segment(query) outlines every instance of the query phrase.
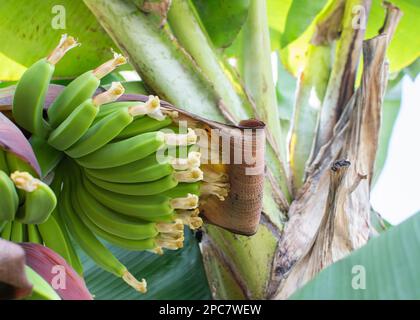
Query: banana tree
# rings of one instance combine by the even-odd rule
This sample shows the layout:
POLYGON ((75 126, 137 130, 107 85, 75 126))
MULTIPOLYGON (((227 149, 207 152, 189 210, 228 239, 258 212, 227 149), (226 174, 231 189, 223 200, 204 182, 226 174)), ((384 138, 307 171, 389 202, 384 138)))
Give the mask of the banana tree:
MULTIPOLYGON (((200 246, 191 235, 187 250, 167 258, 166 263, 149 255, 118 252, 134 270, 158 278, 168 270, 168 261, 176 261, 171 271, 178 276, 184 273, 189 260, 195 263, 190 274, 191 280, 177 298, 201 298, 232 299, 282 299, 290 297, 326 267, 338 261, 367 244, 383 223, 379 216, 371 211, 369 195, 386 157, 388 142, 398 110, 398 102, 390 103, 391 89, 387 91, 387 84, 401 80, 401 73, 419 57, 420 43, 412 27, 420 6, 409 0, 396 0, 382 4, 379 0, 278 1, 272 0, 86 0, 82 2, 62 1, 66 14, 66 31, 81 39, 95 39, 95 47, 86 46, 76 60, 70 54, 56 73, 63 78, 72 78, 92 68, 110 46, 117 46, 129 59, 131 67, 142 78, 132 87, 135 93, 154 94, 180 108, 210 120, 236 124, 243 120, 255 118, 266 123, 265 174, 262 211, 258 229, 253 236, 239 235, 214 225, 206 224, 200 246), (150 266, 160 262, 167 267, 157 272, 150 266), (274 61, 278 65, 277 79, 273 79, 274 61), (208 283, 204 281, 203 265, 208 283)), ((12 82, 18 79, 25 67, 39 58, 31 48, 38 48, 41 41, 48 51, 52 45, 52 39, 64 30, 52 30, 47 16, 55 1, 44 1, 42 5, 21 5, 20 15, 32 15, 34 10, 39 10, 39 25, 38 30, 22 30, 17 39, 12 27, 17 18, 10 14, 14 1, 5 1, 0 6, 0 14, 4 20, 0 44, 0 64, 9 66, 0 71, 1 80, 12 82), (50 37, 43 39, 43 31, 49 29, 50 37), (31 34, 29 40, 24 36, 26 31, 31 34)), ((106 288, 100 283, 110 279, 96 271, 88 259, 84 259, 87 283, 93 293, 101 298, 133 298, 114 283, 106 288)), ((150 298, 172 298, 171 292, 180 287, 175 278, 162 282, 150 298)), ((120 75, 113 73, 103 84, 120 75)))

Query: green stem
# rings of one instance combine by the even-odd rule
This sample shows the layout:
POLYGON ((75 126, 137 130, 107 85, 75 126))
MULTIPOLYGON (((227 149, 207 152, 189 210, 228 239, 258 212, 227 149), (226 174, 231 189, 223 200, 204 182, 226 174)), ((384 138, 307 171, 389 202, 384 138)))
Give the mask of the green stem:
POLYGON ((275 148, 279 151, 281 162, 284 164, 287 158, 286 146, 281 143, 283 134, 280 125, 275 86, 272 75, 271 54, 270 42, 265 0, 251 0, 248 19, 244 26, 243 55, 243 68, 244 78, 246 86, 256 103, 258 116, 267 124, 269 134, 273 140, 275 148))
POLYGON ((138 9, 134 3, 129 1, 109 0, 83 0, 107 32, 124 53, 128 55, 131 63, 148 86, 152 88, 159 96, 184 109, 212 120, 223 121, 224 118, 218 107, 220 99, 209 82, 203 75, 191 59, 178 44, 167 28, 159 28, 153 15, 144 13, 138 9))
POLYGON ((169 11, 168 18, 170 26, 181 45, 188 51, 209 80, 214 86, 216 91, 222 99, 222 112, 227 113, 236 122, 252 117, 253 111, 253 107, 237 77, 229 69, 218 56, 204 28, 194 7, 189 0, 173 0, 169 11))

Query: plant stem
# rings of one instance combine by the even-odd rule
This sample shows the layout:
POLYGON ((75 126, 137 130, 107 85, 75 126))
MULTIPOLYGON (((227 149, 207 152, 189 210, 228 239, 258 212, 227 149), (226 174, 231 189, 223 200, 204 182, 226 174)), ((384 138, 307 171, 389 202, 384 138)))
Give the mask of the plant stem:
POLYGON ((154 17, 141 12, 131 1, 105 0, 83 0, 98 20, 122 51, 129 56, 130 61, 145 82, 159 96, 188 111, 216 121, 223 121, 224 118, 218 107, 220 99, 209 82, 202 74, 188 55, 182 50, 168 30, 157 26, 154 17))
POLYGON ((228 68, 215 52, 213 45, 201 23, 195 9, 189 0, 173 0, 169 12, 168 19, 170 26, 181 45, 189 52, 206 76, 214 86, 216 91, 222 99, 221 106, 222 112, 227 113, 236 122, 252 117, 253 111, 253 107, 237 77, 228 68))
POLYGON ((284 176, 287 176, 287 171, 284 165, 287 159, 286 146, 281 143, 284 134, 281 129, 280 124, 275 87, 272 75, 271 54, 270 42, 265 0, 251 0, 248 19, 244 26, 243 53, 243 69, 245 84, 251 95, 255 101, 259 118, 267 124, 268 130, 268 137, 274 141, 273 147, 278 151, 283 168, 284 176))

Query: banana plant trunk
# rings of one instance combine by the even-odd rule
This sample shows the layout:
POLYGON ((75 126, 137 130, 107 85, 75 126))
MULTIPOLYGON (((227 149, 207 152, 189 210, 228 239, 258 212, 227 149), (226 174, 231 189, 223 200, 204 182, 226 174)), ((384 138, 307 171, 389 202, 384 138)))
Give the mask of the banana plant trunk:
POLYGON ((251 0, 248 18, 244 27, 245 42, 241 59, 244 81, 227 65, 225 59, 213 46, 191 2, 187 0, 159 1, 83 0, 115 42, 127 56, 145 83, 150 93, 156 93, 176 106, 211 120, 237 123, 245 118, 257 118, 267 124, 266 178, 264 188, 263 209, 258 230, 253 236, 238 235, 213 225, 206 225, 204 238, 200 245, 211 291, 215 299, 286 299, 324 268, 365 244, 372 233, 369 196, 378 142, 382 100, 387 81, 386 49, 400 17, 400 10, 388 3, 386 20, 378 35, 372 39, 364 40, 364 23, 355 23, 354 8, 363 8, 365 15, 359 19, 367 19, 371 0, 348 0, 330 1, 329 7, 316 22, 306 65, 299 76, 295 112, 291 126, 292 135, 290 146, 284 145, 286 135, 278 117, 277 104, 271 73, 269 36, 264 0, 251 0), (314 88, 320 93, 321 108, 308 114, 309 93, 314 88), (363 52, 363 67, 360 85, 356 80, 359 59, 363 52), (333 55, 332 63, 323 63, 333 55), (309 127, 302 121, 309 121, 309 127))

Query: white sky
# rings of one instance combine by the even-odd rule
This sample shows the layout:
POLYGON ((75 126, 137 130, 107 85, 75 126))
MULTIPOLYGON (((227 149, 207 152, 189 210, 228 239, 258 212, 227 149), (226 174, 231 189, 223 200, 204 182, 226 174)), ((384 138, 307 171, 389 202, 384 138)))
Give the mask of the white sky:
POLYGON ((392 224, 396 224, 401 222, 415 213, 420 211, 420 76, 417 76, 415 83, 407 75, 403 80, 402 99, 402 103, 399 115, 391 138, 388 156, 384 169, 371 195, 371 201, 373 208, 392 224))

